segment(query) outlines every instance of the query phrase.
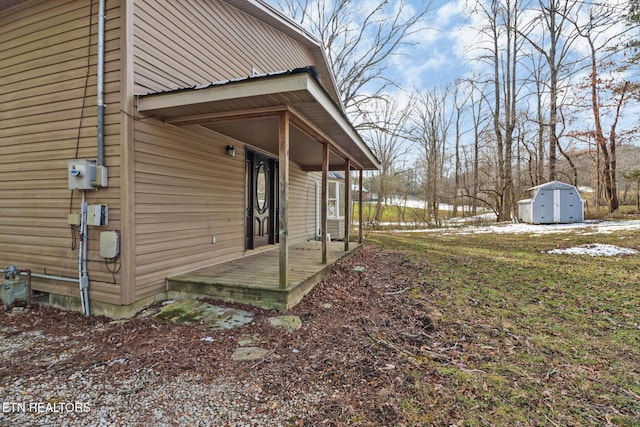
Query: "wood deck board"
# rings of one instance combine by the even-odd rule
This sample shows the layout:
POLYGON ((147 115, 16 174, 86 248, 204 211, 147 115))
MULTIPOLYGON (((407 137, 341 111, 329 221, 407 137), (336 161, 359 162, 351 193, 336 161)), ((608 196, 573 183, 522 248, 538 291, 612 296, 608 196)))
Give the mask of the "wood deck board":
POLYGON ((349 255, 359 248, 357 244, 351 251, 344 251, 344 242, 327 242, 327 264, 322 264, 321 241, 309 241, 289 245, 289 286, 286 290, 279 286, 279 252, 277 246, 251 254, 235 260, 207 267, 167 278, 170 291, 204 294, 215 298, 252 304, 269 308, 288 309, 294 305, 319 282, 336 261, 349 255))

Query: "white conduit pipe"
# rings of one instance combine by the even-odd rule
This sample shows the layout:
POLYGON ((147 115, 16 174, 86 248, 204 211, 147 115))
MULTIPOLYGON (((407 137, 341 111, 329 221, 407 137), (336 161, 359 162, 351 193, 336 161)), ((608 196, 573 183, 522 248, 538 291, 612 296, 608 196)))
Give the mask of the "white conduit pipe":
MULTIPOLYGON (((67 277, 63 276, 51 275, 45 274, 31 273, 31 277, 51 280, 69 282, 76 283, 80 282, 78 278, 67 277)), ((4 273, 8 270, 2 269, 0 269, 0 273, 4 273)), ((26 275, 26 273, 19 273, 22 275, 26 275)))
POLYGON ((85 199, 85 192, 82 191, 81 215, 80 236, 80 244, 78 261, 79 265, 79 282, 81 301, 84 316, 90 316, 89 303, 89 296, 88 292, 89 284, 89 279, 87 269, 87 247, 88 243, 87 234, 87 227, 88 205, 85 199))

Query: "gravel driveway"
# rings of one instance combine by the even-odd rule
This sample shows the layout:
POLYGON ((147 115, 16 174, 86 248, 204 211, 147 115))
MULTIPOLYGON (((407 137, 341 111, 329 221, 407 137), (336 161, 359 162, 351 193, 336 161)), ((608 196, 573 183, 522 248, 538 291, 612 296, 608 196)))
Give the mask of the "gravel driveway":
POLYGON ((431 323, 420 306, 403 292, 418 279, 419 271, 406 260, 393 255, 365 248, 351 258, 342 262, 291 313, 300 317, 302 325, 296 332, 270 326, 268 319, 281 313, 237 305, 229 306, 253 312, 253 321, 245 326, 229 330, 216 330, 201 324, 179 325, 154 322, 149 315, 160 306, 152 307, 135 318, 119 321, 64 312, 40 306, 0 313, 1 359, 0 367, 2 408, 0 426, 248 426, 385 425, 394 424, 399 405, 391 392, 397 380, 394 375, 397 353, 377 339, 402 332, 414 338, 429 330, 431 323), (268 351, 262 359, 248 362, 232 360, 231 355, 247 338, 268 351))

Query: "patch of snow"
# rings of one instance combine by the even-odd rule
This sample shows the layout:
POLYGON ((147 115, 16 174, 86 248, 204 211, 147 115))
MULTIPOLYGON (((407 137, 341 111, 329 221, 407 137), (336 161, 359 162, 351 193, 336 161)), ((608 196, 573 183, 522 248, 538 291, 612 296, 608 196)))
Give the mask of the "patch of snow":
POLYGON ((608 234, 616 231, 627 230, 640 229, 640 220, 618 221, 606 221, 588 220, 582 223, 560 224, 543 224, 509 223, 505 222, 486 226, 475 226, 455 227, 433 228, 414 230, 395 230, 396 232, 411 233, 431 233, 454 234, 484 234, 488 233, 505 234, 509 233, 514 234, 528 234, 537 235, 576 232, 577 231, 584 235, 601 234, 608 234))
MULTIPOLYGON (((393 206, 421 209, 426 209, 428 201, 412 198, 408 198, 404 199, 400 198, 395 198, 387 200, 386 204, 393 206)), ((445 203, 437 203, 438 209, 445 211, 453 211, 453 205, 445 203)), ((458 205, 457 207, 459 211, 464 212, 471 212, 471 206, 465 205, 458 205)), ((486 209, 478 206, 477 211, 483 211, 486 209)))
POLYGON ((584 254, 592 256, 607 256, 630 255, 636 254, 639 252, 633 249, 620 247, 606 244, 599 244, 590 244, 573 247, 562 249, 555 249, 547 251, 545 253, 554 254, 570 254, 579 255, 584 254))

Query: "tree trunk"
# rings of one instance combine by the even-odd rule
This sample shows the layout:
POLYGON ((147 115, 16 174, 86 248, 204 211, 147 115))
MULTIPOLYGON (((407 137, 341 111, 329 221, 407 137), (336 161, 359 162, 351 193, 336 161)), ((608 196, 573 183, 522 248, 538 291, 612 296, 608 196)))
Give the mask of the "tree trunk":
MULTIPOLYGON (((503 201, 502 196, 504 192, 505 186, 504 180, 505 176, 504 163, 504 144, 500 121, 501 111, 501 102, 500 95, 502 92, 501 88, 500 73, 499 38, 497 26, 497 22, 494 21, 493 26, 493 59, 494 71, 493 82, 495 90, 495 95, 493 117, 493 123, 496 140, 496 149, 498 157, 498 174, 496 187, 500 193, 498 197, 497 216, 497 221, 504 221, 503 201)), ((494 3, 494 7, 498 7, 494 3)))

